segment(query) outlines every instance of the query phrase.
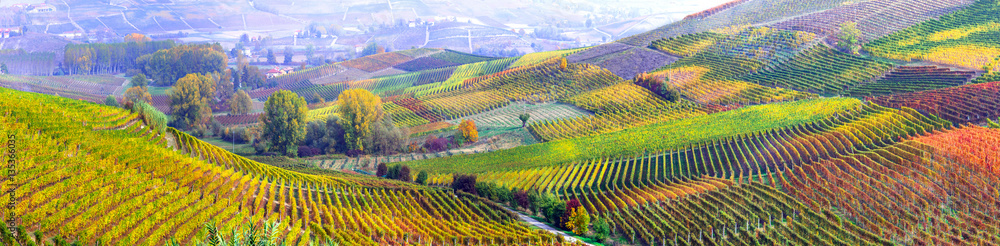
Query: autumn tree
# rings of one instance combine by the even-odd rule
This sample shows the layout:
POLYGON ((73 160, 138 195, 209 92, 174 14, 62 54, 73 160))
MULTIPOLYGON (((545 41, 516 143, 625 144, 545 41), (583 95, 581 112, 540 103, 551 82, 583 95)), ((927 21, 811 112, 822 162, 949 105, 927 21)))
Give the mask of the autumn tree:
POLYGON ((180 78, 193 73, 207 74, 215 72, 220 72, 225 69, 228 59, 220 44, 199 44, 197 45, 182 45, 167 49, 157 51, 152 54, 142 56, 136 59, 137 63, 141 64, 144 73, 153 79, 156 84, 163 85, 171 85, 180 78))
POLYGON ((341 117, 341 123, 345 132, 344 138, 348 150, 365 150, 363 140, 369 137, 371 133, 371 127, 382 120, 384 113, 381 104, 381 99, 367 90, 359 88, 343 91, 338 97, 339 111, 341 117))
POLYGON ((306 118, 308 111, 304 98, 288 90, 279 90, 271 95, 265 103, 265 113, 260 116, 260 120, 264 127, 262 137, 268 141, 272 149, 287 156, 293 157, 297 156, 297 144, 305 138, 307 125, 306 118))
POLYGON ((470 143, 478 141, 478 131, 475 124, 474 120, 462 120, 458 128, 461 134, 461 136, 465 141, 470 143))
POLYGON ((146 102, 147 103, 151 103, 152 100, 151 95, 148 91, 146 87, 137 86, 127 89, 123 96, 125 101, 134 103, 140 101, 146 102))
POLYGON ((137 33, 132 33, 125 36, 124 39, 125 42, 147 42, 151 41, 151 39, 145 35, 137 33))
POLYGON ((210 106, 214 101, 213 95, 215 94, 214 81, 208 76, 197 74, 189 74, 176 81, 170 94, 173 125, 185 128, 191 128, 196 126, 205 124, 210 120, 212 111, 210 106))
POLYGON ((573 208, 568 220, 565 225, 567 229, 571 230, 578 235, 584 235, 588 231, 588 227, 590 223, 590 218, 587 212, 583 206, 578 206, 573 208))
POLYGON ((232 75, 232 69, 227 69, 224 71, 213 75, 216 79, 216 97, 223 101, 230 101, 234 92, 234 85, 232 75))
POLYGON ((567 68, 568 64, 568 62, 566 58, 562 58, 560 62, 560 66, 559 64, 560 69, 566 70, 565 69, 567 68))
POLYGON ((230 105, 231 113, 235 115, 244 115, 249 113, 252 108, 252 104, 251 99, 247 93, 243 90, 239 90, 233 97, 230 101, 230 105))

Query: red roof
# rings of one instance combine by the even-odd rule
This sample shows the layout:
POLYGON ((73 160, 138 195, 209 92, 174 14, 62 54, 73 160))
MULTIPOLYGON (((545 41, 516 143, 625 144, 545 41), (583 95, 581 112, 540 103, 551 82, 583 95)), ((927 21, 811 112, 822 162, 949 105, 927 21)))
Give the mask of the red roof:
POLYGON ((280 70, 279 70, 275 68, 274 69, 268 70, 267 73, 280 73, 280 70))

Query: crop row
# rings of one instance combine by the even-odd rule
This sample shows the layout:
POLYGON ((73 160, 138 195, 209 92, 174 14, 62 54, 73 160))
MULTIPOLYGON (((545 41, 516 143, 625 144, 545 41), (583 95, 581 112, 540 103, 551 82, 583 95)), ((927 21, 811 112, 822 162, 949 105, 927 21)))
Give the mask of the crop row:
POLYGON ((468 116, 504 106, 513 101, 549 101, 574 95, 613 84, 622 80, 601 67, 587 64, 569 64, 566 69, 559 68, 556 58, 548 62, 521 69, 513 69, 517 72, 503 73, 492 76, 487 76, 482 79, 470 81, 464 88, 448 92, 435 94, 419 98, 434 111, 446 118, 450 119, 468 116))
POLYGON ((650 91, 630 82, 623 82, 616 85, 595 90, 562 100, 567 103, 575 105, 595 113, 596 115, 550 121, 535 122, 529 129, 537 138, 543 141, 549 141, 597 134, 614 131, 676 119, 704 115, 705 113, 697 109, 700 105, 681 99, 676 103, 666 101, 650 91))
POLYGON ((997 199, 992 194, 999 176, 982 158, 995 154, 997 149, 991 144, 998 140, 998 132, 978 127, 968 127, 938 132, 869 151, 857 153, 798 167, 780 172, 774 175, 778 187, 782 187, 805 204, 815 209, 827 210, 837 209, 856 222, 858 226, 879 235, 907 244, 924 244, 940 242, 961 234, 966 242, 993 242, 999 240, 994 233, 980 233, 986 231, 997 231, 997 199), (962 158, 954 153, 964 153, 968 156, 978 154, 977 158, 962 158))
POLYGON ((676 37, 666 38, 652 42, 650 48, 656 49, 670 54, 682 57, 690 56, 710 47, 715 45, 727 37, 724 35, 712 32, 702 32, 694 34, 684 35, 676 37))
POLYGON ((865 45, 864 49, 875 56, 908 61, 916 59, 925 60, 973 69, 981 69, 991 63, 995 57, 1000 56, 1000 48, 995 45, 1000 42, 1000 5, 991 0, 978 0, 970 6, 943 16, 937 19, 932 19, 875 40, 865 45))
POLYGON ((359 58, 346 61, 338 64, 345 66, 359 69, 368 72, 373 72, 400 64, 411 60, 414 58, 394 52, 388 52, 359 58))
POLYGON ((220 123, 225 126, 242 125, 254 124, 258 122, 260 114, 249 114, 245 115, 224 115, 214 116, 214 119, 220 123))
POLYGON ((854 97, 877 96, 903 93, 943 88, 961 85, 969 82, 975 74, 975 72, 967 71, 953 71, 948 68, 939 68, 935 66, 902 66, 896 68, 892 71, 876 81, 864 84, 850 89, 844 92, 844 93, 854 97))
POLYGON ((361 176, 316 176, 296 173, 245 159, 170 128, 169 132, 177 141, 171 141, 136 124, 135 116, 120 109, 73 100, 0 89, 2 106, 0 125, 16 134, 23 155, 43 158, 18 161, 19 183, 8 182, 6 175, 0 181, 2 190, 17 188, 20 203, 13 210, 3 207, 3 215, 18 214, 20 224, 33 225, 30 229, 46 233, 57 232, 86 244, 117 245, 164 245, 172 238, 183 244, 190 244, 198 238, 206 223, 211 221, 224 231, 247 223, 256 224, 266 221, 280 221, 279 235, 290 245, 304 245, 327 238, 337 238, 341 243, 353 245, 394 245, 416 242, 440 244, 461 242, 470 243, 541 244, 555 242, 553 235, 543 231, 530 229, 515 222, 514 215, 491 203, 474 197, 450 195, 436 189, 420 189, 408 184, 361 176))
MULTIPOLYGON (((345 70, 337 65, 324 65, 317 67, 311 68, 272 78, 267 79, 268 84, 275 84, 279 86, 300 82, 304 82, 309 81, 339 73, 345 70)), ((286 89, 296 89, 299 87, 297 86, 289 88, 287 86, 286 89)))
POLYGON ((756 73, 742 78, 747 81, 762 85, 779 87, 827 95, 838 94, 848 89, 877 78, 892 69, 892 64, 867 58, 850 55, 832 49, 824 45, 818 45, 813 48, 800 53, 793 59, 779 65, 773 69, 756 73))
POLYGON ((737 69, 720 64, 718 65, 707 65, 713 69, 711 71, 701 66, 680 67, 654 73, 653 76, 664 78, 671 87, 675 88, 686 98, 702 104, 726 105, 735 104, 745 105, 797 100, 817 97, 813 94, 781 88, 774 88, 737 80, 712 79, 708 77, 729 76, 714 72, 721 69, 724 73, 737 72, 731 75, 738 74, 737 69))
POLYGON ((991 83, 975 84, 909 93, 882 96, 868 99, 872 102, 895 108, 908 107, 939 116, 944 119, 957 123, 974 122, 980 122, 987 118, 994 118, 1000 115, 1000 81, 991 83))
POLYGON ((395 104, 391 102, 387 102, 382 105, 385 113, 392 115, 393 121, 397 127, 406 128, 425 124, 430 122, 424 118, 417 115, 408 109, 395 104))
POLYGON ((615 158, 625 156, 641 156, 647 153, 683 149, 695 144, 704 144, 759 132, 760 133, 807 124, 820 124, 817 122, 828 122, 848 111, 855 112, 864 109, 860 100, 845 98, 827 98, 751 106, 713 114, 670 121, 633 128, 627 130, 607 133, 592 136, 561 140, 468 156, 459 156, 402 163, 416 170, 425 170, 431 173, 480 173, 488 171, 504 171, 536 168, 604 158, 615 158))

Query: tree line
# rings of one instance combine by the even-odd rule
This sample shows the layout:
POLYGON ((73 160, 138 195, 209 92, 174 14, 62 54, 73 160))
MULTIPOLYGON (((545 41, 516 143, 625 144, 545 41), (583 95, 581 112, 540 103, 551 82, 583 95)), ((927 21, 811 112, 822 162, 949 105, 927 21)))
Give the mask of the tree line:
POLYGON ((101 74, 124 73, 131 69, 142 69, 142 64, 137 63, 137 58, 146 55, 151 54, 160 50, 168 49, 178 46, 171 40, 157 41, 110 43, 72 44, 66 44, 62 66, 63 70, 70 74, 101 74))

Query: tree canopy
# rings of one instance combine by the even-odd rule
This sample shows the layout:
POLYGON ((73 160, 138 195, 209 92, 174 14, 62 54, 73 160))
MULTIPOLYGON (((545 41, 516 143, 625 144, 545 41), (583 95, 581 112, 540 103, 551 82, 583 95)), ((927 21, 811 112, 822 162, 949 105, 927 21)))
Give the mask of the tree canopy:
POLYGON ((214 101, 214 81, 208 76, 197 74, 189 74, 177 80, 170 94, 170 99, 174 125, 184 128, 189 128, 207 123, 211 116, 212 111, 210 106, 214 101))
POLYGON ((458 128, 461 134, 461 136, 466 142, 470 143, 478 141, 479 137, 478 136, 478 131, 475 124, 474 120, 462 120, 458 128))
POLYGON ((342 91, 338 98, 339 110, 341 117, 341 123, 345 132, 345 137, 346 145, 348 150, 365 150, 364 139, 368 138, 371 133, 371 127, 378 122, 380 122, 384 116, 381 99, 367 90, 359 88, 342 91))
POLYGON ((149 81, 145 75, 140 73, 131 77, 129 81, 130 82, 130 86, 135 87, 147 87, 149 83, 149 81))
POLYGON ((273 150, 288 156, 297 156, 297 144, 305 138, 306 132, 306 118, 308 111, 304 98, 288 90, 279 90, 270 96, 265 104, 265 113, 261 115, 261 121, 264 127, 263 132, 263 138, 269 141, 273 150))
POLYGON ((251 99, 247 93, 243 90, 239 90, 233 97, 230 101, 230 105, 231 113, 235 115, 241 115, 248 114, 252 108, 252 104, 251 99))
POLYGON ((180 78, 195 73, 206 74, 225 70, 228 59, 220 44, 203 44, 201 45, 181 45, 168 49, 156 51, 157 52, 137 58, 137 62, 142 65, 143 72, 151 77, 157 85, 171 85, 180 78))

